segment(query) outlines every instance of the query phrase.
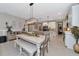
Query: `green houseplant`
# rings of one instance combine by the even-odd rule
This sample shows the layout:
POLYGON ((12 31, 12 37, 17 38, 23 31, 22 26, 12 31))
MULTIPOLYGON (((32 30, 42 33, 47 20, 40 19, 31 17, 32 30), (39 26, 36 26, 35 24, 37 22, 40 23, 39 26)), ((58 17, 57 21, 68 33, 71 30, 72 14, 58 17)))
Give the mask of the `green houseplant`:
POLYGON ((76 40, 76 43, 74 44, 74 48, 73 46, 75 52, 79 53, 79 42, 78 44, 79 36, 79 28, 76 26, 74 26, 71 30, 71 31, 74 36, 76 40))

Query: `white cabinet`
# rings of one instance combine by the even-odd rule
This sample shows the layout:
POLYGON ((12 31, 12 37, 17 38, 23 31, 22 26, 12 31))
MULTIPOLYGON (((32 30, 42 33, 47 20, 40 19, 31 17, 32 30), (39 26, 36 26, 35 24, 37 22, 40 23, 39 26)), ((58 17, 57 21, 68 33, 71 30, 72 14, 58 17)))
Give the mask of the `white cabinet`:
POLYGON ((67 48, 73 49, 73 47, 76 41, 74 37, 71 32, 66 31, 65 34, 65 46, 67 46, 67 48))

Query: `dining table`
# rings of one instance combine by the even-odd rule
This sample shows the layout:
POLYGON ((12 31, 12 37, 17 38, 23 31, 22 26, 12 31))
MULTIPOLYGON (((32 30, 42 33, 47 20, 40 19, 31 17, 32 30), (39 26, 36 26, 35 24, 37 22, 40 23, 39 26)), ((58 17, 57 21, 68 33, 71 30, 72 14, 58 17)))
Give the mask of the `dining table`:
POLYGON ((45 36, 43 35, 36 36, 32 36, 25 34, 20 34, 16 35, 16 37, 17 41, 19 39, 21 39, 31 43, 35 44, 37 48, 37 55, 40 56, 40 49, 41 45, 45 40, 45 36))

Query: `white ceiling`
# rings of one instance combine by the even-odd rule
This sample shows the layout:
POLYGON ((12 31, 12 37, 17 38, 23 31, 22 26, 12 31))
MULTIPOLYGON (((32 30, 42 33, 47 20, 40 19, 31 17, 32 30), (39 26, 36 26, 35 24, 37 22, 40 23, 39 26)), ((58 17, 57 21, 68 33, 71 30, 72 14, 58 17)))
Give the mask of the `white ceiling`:
MULTIPOLYGON (((66 14, 68 9, 69 9, 70 5, 73 5, 70 3, 35 3, 33 6, 33 16, 36 18, 42 19, 46 19, 48 15, 49 17, 47 18, 51 19, 59 19, 60 17, 60 20, 62 15, 62 17, 66 15, 64 14, 66 14)), ((15 16, 22 18, 27 19, 30 17, 30 8, 29 3, 0 3, 0 12, 3 13, 7 13, 12 15, 15 16)))

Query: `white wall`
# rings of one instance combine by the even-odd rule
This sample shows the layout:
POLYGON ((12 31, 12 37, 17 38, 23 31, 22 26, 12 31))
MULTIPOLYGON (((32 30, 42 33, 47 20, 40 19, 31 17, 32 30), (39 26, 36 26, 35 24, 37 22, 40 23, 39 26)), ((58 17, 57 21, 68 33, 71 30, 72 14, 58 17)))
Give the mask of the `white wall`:
POLYGON ((24 23, 25 20, 14 16, 3 13, 0 13, 0 34, 1 32, 1 31, 6 30, 6 27, 5 22, 7 21, 9 25, 13 27, 12 29, 15 30, 22 30, 24 23))
POLYGON ((75 5, 77 6, 72 6, 72 26, 78 26, 79 28, 79 5, 75 5))

